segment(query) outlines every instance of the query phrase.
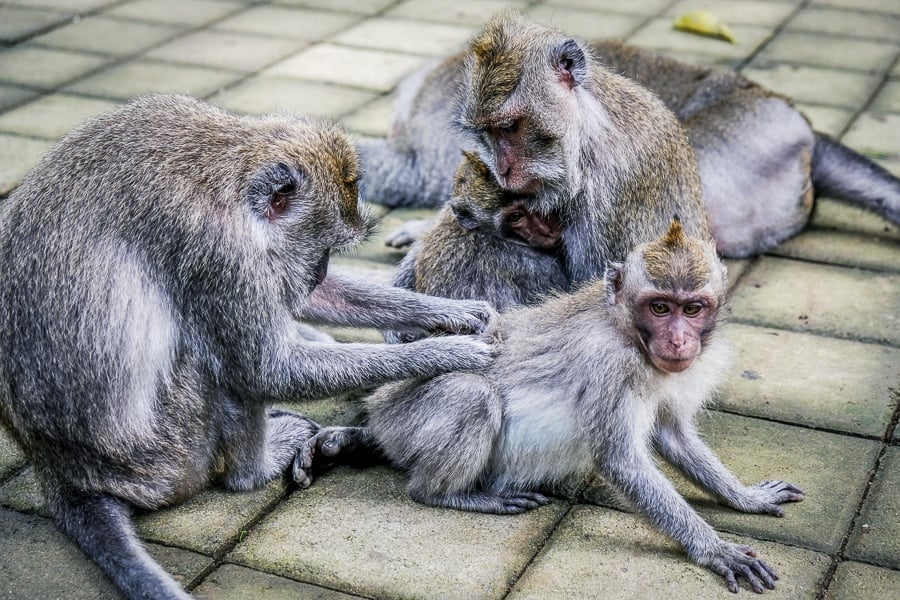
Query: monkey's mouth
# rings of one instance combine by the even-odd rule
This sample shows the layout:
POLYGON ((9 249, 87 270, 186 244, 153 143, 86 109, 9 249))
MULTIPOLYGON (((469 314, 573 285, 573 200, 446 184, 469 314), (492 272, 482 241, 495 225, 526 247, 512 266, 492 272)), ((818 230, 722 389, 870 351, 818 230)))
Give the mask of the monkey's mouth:
POLYGON ((318 286, 326 279, 330 255, 330 251, 326 251, 323 256, 315 267, 314 270, 315 285, 318 286))
POLYGON ((660 370, 667 373, 676 373, 681 372, 689 368, 693 361, 694 356, 676 357, 669 357, 653 356, 652 359, 653 364, 660 370))

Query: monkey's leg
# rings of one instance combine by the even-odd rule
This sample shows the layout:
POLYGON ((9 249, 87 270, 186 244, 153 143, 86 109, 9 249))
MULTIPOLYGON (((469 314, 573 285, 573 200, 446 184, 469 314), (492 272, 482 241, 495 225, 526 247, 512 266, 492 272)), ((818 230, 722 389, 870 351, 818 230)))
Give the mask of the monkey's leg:
POLYGON ((385 245, 394 248, 403 248, 412 244, 423 236, 434 224, 434 219, 413 219, 406 222, 387 236, 385 240, 385 245))
POLYGON ((135 533, 126 504, 114 497, 101 494, 80 491, 55 481, 43 479, 42 482, 48 502, 48 507, 60 529, 76 542, 89 557, 95 561, 109 578, 114 582, 127 598, 134 599, 175 600, 189 600, 190 596, 184 592, 180 585, 153 560, 141 544, 135 533))
POLYGON ((754 591, 760 593, 765 588, 774 589, 778 574, 756 555, 752 548, 721 540, 712 527, 701 518, 680 495, 653 462, 648 449, 632 434, 621 440, 621 432, 615 442, 598 449, 598 471, 622 492, 639 512, 647 517, 658 528, 681 544, 692 561, 708 568, 724 577, 731 592, 738 592, 737 576, 745 577, 754 591))
POLYGON ((357 143, 364 174, 359 193, 365 200, 393 208, 402 207, 416 207, 425 208, 441 206, 449 197, 452 187, 454 170, 459 157, 459 141, 450 141, 447 148, 436 148, 432 149, 404 147, 393 140, 361 138, 357 143))
POLYGON ((672 422, 662 425, 657 432, 656 440, 659 451, 666 459, 693 481, 713 494, 725 504, 742 512, 755 513, 766 513, 779 517, 785 515, 778 503, 802 501, 804 497, 803 490, 789 483, 781 481, 765 481, 753 486, 744 486, 721 462, 708 446, 704 443, 691 423, 672 422))
POLYGON ((416 329, 457 333, 486 333, 496 325, 497 314, 486 302, 453 300, 419 294, 407 290, 365 282, 355 281, 329 273, 325 280, 314 290, 303 310, 303 316, 309 319, 337 325, 364 326, 393 330, 416 329))

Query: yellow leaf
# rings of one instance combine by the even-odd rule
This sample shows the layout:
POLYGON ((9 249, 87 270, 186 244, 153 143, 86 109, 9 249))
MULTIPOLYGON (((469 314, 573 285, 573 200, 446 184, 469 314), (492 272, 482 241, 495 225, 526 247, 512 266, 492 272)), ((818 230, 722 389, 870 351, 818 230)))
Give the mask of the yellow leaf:
POLYGON ((674 28, 680 30, 725 40, 733 44, 738 44, 737 39, 729 26, 708 10, 694 10, 677 17, 673 24, 674 28))

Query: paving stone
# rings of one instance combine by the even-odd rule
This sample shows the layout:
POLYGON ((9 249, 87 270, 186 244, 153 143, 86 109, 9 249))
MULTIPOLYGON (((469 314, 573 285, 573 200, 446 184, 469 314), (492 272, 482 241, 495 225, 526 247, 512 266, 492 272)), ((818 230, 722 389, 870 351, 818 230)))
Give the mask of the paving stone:
POLYGON ((529 9, 525 14, 530 19, 550 27, 556 28, 570 35, 581 37, 588 40, 602 38, 626 38, 643 23, 644 17, 637 15, 627 15, 576 9, 568 7, 552 5, 539 5, 529 9))
POLYGON ((40 485, 34 475, 33 468, 29 466, 23 471, 7 481, 0 488, 0 506, 12 509, 19 512, 38 514, 45 517, 49 517, 49 513, 45 503, 40 485))
MULTIPOLYGON (((69 600, 113 600, 121 598, 120 594, 95 564, 71 541, 56 529, 49 519, 0 509, 0 528, 4 533, 4 545, 0 560, 0 598, 11 600, 25 598, 39 599, 62 598, 69 600)), ((152 557, 180 583, 189 582, 196 577, 212 563, 211 559, 188 551, 149 544, 147 548, 152 557)))
MULTIPOLYGON (((370 15, 377 13, 396 2, 396 0, 329 0, 326 7, 330 10, 370 15)), ((322 0, 274 0, 274 4, 319 8, 323 5, 322 0)))
POLYGON ((647 15, 652 15, 658 13, 669 5, 670 0, 634 0, 626 2, 619 0, 548 0, 545 4, 586 9, 601 10, 616 13, 647 15))
POLYGON ((672 27, 673 19, 667 17, 653 20, 628 39, 633 44, 668 52, 679 52, 712 55, 720 58, 739 59, 746 57, 770 35, 770 29, 758 26, 735 24, 731 27, 739 43, 733 44, 717 39, 676 30, 672 27))
POLYGON ((50 140, 55 140, 63 136, 85 120, 114 109, 118 106, 116 103, 66 94, 54 94, 45 96, 0 115, 0 131, 44 138, 50 140))
POLYGON ((445 56, 461 49, 477 29, 463 26, 384 18, 379 17, 367 20, 332 38, 334 42, 351 46, 371 48, 417 54, 445 56))
POLYGON ((900 41, 900 16, 896 15, 869 13, 858 11, 824 8, 807 8, 799 13, 786 27, 786 31, 807 31, 862 38, 872 40, 900 41))
POLYGON ((362 136, 385 137, 389 133, 393 115, 393 96, 381 96, 357 110, 342 118, 341 121, 347 129, 362 136))
POLYGON ((812 0, 811 5, 817 7, 835 7, 864 10, 868 10, 887 13, 900 14, 900 8, 894 0, 812 0))
POLYGON ((900 311, 896 310, 900 289, 900 275, 806 263, 767 256, 760 259, 747 274, 735 291, 733 302, 733 315, 736 320, 754 324, 843 338, 900 346, 900 311))
POLYGON ((874 237, 847 232, 840 232, 817 229, 807 229, 769 252, 774 255, 852 267, 857 267, 875 270, 900 272, 900 242, 884 237, 874 237))
POLYGON ((481 26, 489 20, 495 14, 507 7, 515 7, 520 8, 527 4, 526 0, 511 1, 497 0, 456 0, 452 3, 439 0, 406 0, 399 3, 386 12, 385 16, 393 18, 402 18, 477 26, 481 26))
POLYGON ((730 324, 728 333, 734 353, 729 380, 722 389, 717 407, 746 415, 881 438, 884 434, 898 403, 895 391, 900 383, 897 367, 900 363, 900 349, 737 324, 730 324))
MULTIPOLYGON (((805 491, 803 502, 786 504, 783 519, 768 515, 745 514, 717 504, 708 494, 689 482, 665 462, 659 464, 682 496, 715 528, 759 539, 766 539, 828 553, 836 552, 848 530, 880 447, 880 442, 819 431, 716 411, 709 411, 700 415, 698 425, 706 441, 723 463, 747 486, 763 480, 779 479, 793 483, 805 491)), ((628 508, 611 491, 610 484, 598 479, 584 491, 586 501, 621 508, 628 508)))
POLYGON ((0 84, 0 112, 4 111, 11 107, 30 99, 36 96, 38 92, 33 90, 13 85, 0 84))
POLYGON ((66 51, 43 48, 27 45, 21 45, 0 52, 0 80, 45 89, 50 89, 77 78, 108 63, 110 59, 73 51, 66 51))
POLYGON ((826 600, 858 600, 864 598, 868 600, 895 600, 900 586, 900 572, 855 562, 843 562, 838 567, 831 585, 825 597, 826 600))
POLYGON ((783 23, 795 8, 791 3, 760 1, 706 0, 679 0, 664 12, 674 20, 678 16, 694 10, 709 10, 720 19, 732 27, 736 24, 757 25, 771 28, 783 23))
POLYGON ((352 14, 279 6, 256 6, 219 22, 214 25, 214 29, 243 32, 276 37, 280 36, 311 41, 321 40, 347 28, 360 19, 352 14))
POLYGON ((806 66, 781 64, 768 68, 756 67, 744 69, 743 74, 766 87, 791 97, 797 101, 856 109, 866 101, 877 83, 876 77, 868 74, 806 66))
MULTIPOLYGON (((598 507, 576 506, 569 512, 541 552, 519 580, 508 597, 512 600, 555 598, 647 598, 649 589, 653 598, 699 598, 726 597, 728 593, 723 578, 709 570, 689 562, 677 543, 655 530, 646 522, 632 515, 598 507)), ((725 534, 724 538, 737 543, 751 545, 766 562, 776 570, 780 577, 775 590, 766 592, 766 598, 815 598, 817 584, 824 576, 830 564, 829 557, 809 550, 733 536, 725 534)), ((739 579, 743 594, 748 594, 750 589, 743 579, 739 579)))
POLYGON ((0 43, 9 44, 21 41, 37 33, 43 32, 56 25, 63 23, 72 17, 71 13, 66 13, 47 10, 35 10, 12 6, 2 5, 0 9, 0 43))
POLYGON ((214 554, 226 545, 246 535, 248 524, 284 495, 285 483, 277 479, 261 490, 246 492, 230 492, 220 489, 207 489, 178 505, 137 516, 135 520, 139 536, 152 541, 177 546, 210 555, 214 554))
POLYGON ((811 221, 811 225, 817 228, 857 232, 875 236, 886 237, 900 243, 900 225, 893 224, 868 210, 828 198, 818 198, 816 202, 811 221))
POLYGON ((10 475, 21 468, 25 465, 25 456, 23 452, 7 433, 2 429, 0 429, 0 483, 10 475))
POLYGON ((751 65, 767 66, 780 63, 802 64, 820 67, 835 68, 882 73, 889 67, 897 53, 897 48, 895 44, 848 38, 831 38, 823 45, 821 34, 813 33, 794 32, 781 34, 774 38, 753 61, 751 65))
POLYGON ((245 8, 245 4, 216 0, 137 0, 114 7, 104 13, 109 16, 142 20, 188 27, 194 27, 201 26, 237 11, 245 8))
POLYGON ((802 103, 795 103, 795 105, 811 122, 815 130, 832 136, 833 137, 838 137, 853 115, 853 111, 842 108, 831 107, 802 103))
POLYGON ((888 81, 878 94, 870 107, 872 111, 879 112, 889 112, 900 113, 900 82, 894 81, 888 81))
POLYGON ((21 181, 38 160, 50 147, 51 143, 46 141, 23 138, 0 133, 0 195, 5 195, 11 192, 21 181))
POLYGON ((559 502, 519 516, 499 516, 432 508, 413 502, 406 494, 404 476, 382 466, 364 471, 343 468, 318 480, 314 485, 283 502, 226 557, 228 561, 341 591, 375 597, 435 597, 449 592, 458 597, 498 598, 504 595, 509 582, 524 568, 566 508, 559 502))
POLYGON ((134 60, 102 71, 65 88, 67 91, 122 100, 128 100, 137 96, 155 93, 178 93, 201 97, 207 96, 238 80, 242 75, 233 71, 227 71, 195 66, 186 66, 147 60, 134 60))
POLYGON ((303 79, 371 89, 384 92, 391 90, 400 79, 423 64, 422 58, 405 54, 368 49, 351 48, 329 44, 318 44, 278 63, 263 72, 267 75, 297 77, 303 79))
POLYGON ((851 559, 855 559, 895 569, 900 569, 900 497, 897 493, 900 488, 900 447, 888 447, 880 469, 876 476, 848 544, 845 556, 851 559))
POLYGON ((110 5, 119 3, 120 0, 15 0, 12 4, 49 8, 72 11, 78 13, 84 13, 97 10, 110 5))
POLYGON ((172 26, 128 21, 97 16, 84 19, 35 38, 33 42, 48 46, 79 51, 93 52, 120 57, 136 53, 156 45, 177 34, 179 29, 172 26))
POLYGON ((733 289, 741 277, 747 270, 752 263, 752 259, 722 259, 727 268, 728 282, 728 289, 733 289))
POLYGON ((277 38, 240 33, 235 33, 201 30, 173 40, 146 53, 146 57, 181 63, 193 64, 245 72, 254 72, 302 49, 309 44, 304 40, 285 38, 277 38))
POLYGON ((435 209, 403 209, 390 211, 380 222, 375 232, 355 250, 354 254, 365 260, 389 265, 396 266, 406 253, 406 249, 396 249, 385 245, 385 239, 408 220, 417 219, 431 219, 438 213, 435 209))
POLYGON ((199 587, 192 591, 192 595, 199 600, 295 600, 299 598, 306 600, 351 600, 358 597, 349 595, 234 565, 224 564, 209 575, 199 587))
POLYGON ((864 112, 857 120, 841 141, 862 153, 873 158, 889 154, 900 155, 900 138, 897 134, 900 129, 900 114, 881 114, 869 112, 864 112))
POLYGON ((356 109, 376 97, 374 93, 361 90, 279 77, 255 76, 229 89, 210 98, 212 102, 231 110, 244 113, 259 114, 277 111, 291 111, 301 114, 317 117, 337 118, 356 109))

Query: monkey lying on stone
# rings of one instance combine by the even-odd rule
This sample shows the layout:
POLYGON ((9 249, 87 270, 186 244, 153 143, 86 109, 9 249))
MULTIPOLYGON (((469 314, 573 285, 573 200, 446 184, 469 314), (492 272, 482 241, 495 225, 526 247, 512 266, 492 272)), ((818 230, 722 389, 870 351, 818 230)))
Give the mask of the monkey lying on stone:
POLYGON ((216 479, 231 491, 256 489, 288 470, 301 486, 309 485, 312 460, 317 450, 332 459, 359 440, 356 428, 321 428, 297 413, 265 409, 272 402, 332 395, 393 380, 488 366, 494 350, 472 336, 437 337, 402 345, 328 343, 298 321, 479 334, 491 331, 496 313, 484 302, 447 300, 345 279, 327 272, 330 251, 354 245, 369 229, 357 194, 358 161, 351 139, 336 127, 287 116, 237 117, 187 97, 159 96, 141 99, 82 125, 55 145, 0 208, 0 420, 33 464, 51 512, 60 528, 82 547, 129 598, 187 598, 181 587, 154 562, 138 541, 129 518, 129 505, 149 510, 183 500, 216 479))
MULTIPOLYGON (((798 232, 807 224, 815 195, 824 195, 868 208, 895 223, 900 223, 900 180, 865 157, 814 129, 790 101, 729 70, 693 66, 611 40, 588 45, 527 21, 511 12, 497 14, 464 52, 448 58, 432 69, 414 74, 399 86, 394 121, 389 138, 361 141, 366 199, 390 206, 441 206, 449 196, 460 148, 476 149, 503 188, 518 192, 564 191, 563 198, 574 198, 570 211, 604 211, 607 203, 628 202, 629 189, 637 189, 653 169, 678 170, 672 148, 660 148, 654 157, 638 150, 650 141, 643 130, 632 130, 634 119, 655 118, 656 106, 619 101, 608 86, 619 84, 609 74, 622 74, 655 92, 681 121, 697 157, 705 204, 719 252, 737 258, 763 252, 798 232), (628 146, 627 135, 634 135, 634 147, 628 146)), ((619 222, 644 221, 661 209, 654 203, 647 207, 635 205, 618 214, 619 222)), ((416 238, 416 232, 395 237, 401 243, 416 238)), ((611 235, 601 228, 594 235, 611 235)), ((663 206, 665 217, 673 213, 663 206)))
POLYGON ((779 503, 803 500, 803 491, 783 481, 767 481, 744 487, 699 438, 693 416, 711 396, 726 367, 728 353, 719 331, 727 277, 712 242, 687 238, 677 219, 660 239, 636 247, 622 264, 613 264, 602 279, 589 283, 571 295, 557 295, 540 306, 510 310, 500 318, 501 351, 495 363, 480 373, 454 373, 387 384, 366 399, 371 436, 393 464, 409 473, 409 493, 414 500, 430 505, 497 514, 518 513, 549 502, 537 490, 575 475, 597 472, 619 490, 654 525, 679 542, 692 560, 725 577, 730 591, 737 592, 736 577, 745 577, 755 592, 774 587, 775 572, 748 547, 726 542, 687 504, 653 462, 653 449, 721 502, 742 512, 784 515, 779 503))

